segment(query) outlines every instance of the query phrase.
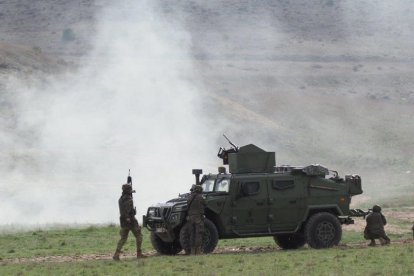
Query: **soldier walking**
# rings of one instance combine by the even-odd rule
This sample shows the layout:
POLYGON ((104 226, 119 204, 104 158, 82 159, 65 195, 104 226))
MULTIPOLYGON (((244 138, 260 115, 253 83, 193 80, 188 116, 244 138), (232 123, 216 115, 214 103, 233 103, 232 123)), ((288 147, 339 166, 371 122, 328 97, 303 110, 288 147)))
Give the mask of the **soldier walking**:
POLYGON ((200 185, 192 185, 192 188, 190 189, 191 193, 187 200, 188 208, 188 215, 187 219, 190 225, 190 247, 191 249, 190 254, 195 255, 202 254, 203 252, 202 244, 204 231, 204 211, 206 204, 205 200, 201 194, 203 189, 200 185))
MULTIPOLYGON (((132 188, 132 181, 126 184, 122 185, 122 194, 118 201, 120 214, 120 227, 121 225, 120 235, 121 237, 117 245, 116 251, 112 258, 115 260, 120 260, 120 256, 121 250, 127 240, 129 232, 131 231, 135 237, 136 241, 137 254, 137 258, 143 258, 147 257, 142 254, 141 246, 142 244, 142 237, 141 228, 138 223, 135 217, 136 213, 136 209, 134 208, 133 201, 132 193, 136 193, 132 188)), ((130 177, 127 178, 130 180, 130 177)))
POLYGON ((370 244, 367 245, 372 246, 376 246, 375 239, 380 239, 381 244, 384 245, 390 244, 390 240, 388 236, 385 234, 384 227, 387 223, 385 218, 383 214, 381 212, 381 207, 377 205, 374 205, 372 209, 373 212, 367 216, 366 220, 367 224, 364 231, 364 238, 368 240, 371 240, 370 244))

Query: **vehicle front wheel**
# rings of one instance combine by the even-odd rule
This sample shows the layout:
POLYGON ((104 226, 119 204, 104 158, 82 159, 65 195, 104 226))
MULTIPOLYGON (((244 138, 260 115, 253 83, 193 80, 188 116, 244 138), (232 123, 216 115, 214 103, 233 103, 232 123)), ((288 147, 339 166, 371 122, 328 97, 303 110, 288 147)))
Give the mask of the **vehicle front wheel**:
POLYGON ((178 239, 176 241, 172 242, 166 242, 161 239, 156 233, 152 232, 151 233, 150 239, 154 249, 160 254, 165 255, 175 255, 179 253, 182 249, 181 245, 178 239))
POLYGON ((297 249, 303 246, 306 242, 306 240, 303 234, 304 233, 296 233, 292 234, 279 234, 273 237, 277 245, 283 249, 297 249))
MULTIPOLYGON (((204 219, 204 230, 202 248, 203 246, 203 253, 207 254, 213 252, 218 242, 218 232, 216 227, 213 222, 208 219, 204 219)), ((190 254, 191 249, 191 245, 190 240, 191 236, 190 232, 191 228, 190 224, 187 222, 180 231, 180 240, 181 246, 184 250, 186 254, 190 254)))
POLYGON ((310 217, 306 224, 305 231, 305 236, 306 240, 310 247, 317 249, 324 248, 329 248, 338 245, 341 239, 342 235, 342 229, 341 225, 339 221, 333 214, 326 212, 322 212, 314 214, 310 217))

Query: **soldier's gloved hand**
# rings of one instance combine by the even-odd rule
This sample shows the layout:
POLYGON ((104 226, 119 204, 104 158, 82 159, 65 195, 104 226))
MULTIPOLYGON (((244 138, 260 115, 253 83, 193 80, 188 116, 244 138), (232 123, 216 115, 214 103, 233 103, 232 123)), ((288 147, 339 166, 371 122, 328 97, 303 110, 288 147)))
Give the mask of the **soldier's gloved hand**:
POLYGON ((132 219, 128 218, 126 219, 127 223, 130 223, 132 221, 130 220, 132 219))

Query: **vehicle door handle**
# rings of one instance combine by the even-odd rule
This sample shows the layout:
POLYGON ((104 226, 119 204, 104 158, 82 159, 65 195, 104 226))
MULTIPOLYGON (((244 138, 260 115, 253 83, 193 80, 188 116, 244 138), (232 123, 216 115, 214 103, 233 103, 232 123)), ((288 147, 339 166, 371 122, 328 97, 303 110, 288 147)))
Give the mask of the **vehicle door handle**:
POLYGON ((288 202, 291 204, 295 204, 296 202, 296 200, 292 200, 288 202))
POLYGON ((259 206, 263 206, 264 205, 264 201, 258 201, 256 204, 259 206))

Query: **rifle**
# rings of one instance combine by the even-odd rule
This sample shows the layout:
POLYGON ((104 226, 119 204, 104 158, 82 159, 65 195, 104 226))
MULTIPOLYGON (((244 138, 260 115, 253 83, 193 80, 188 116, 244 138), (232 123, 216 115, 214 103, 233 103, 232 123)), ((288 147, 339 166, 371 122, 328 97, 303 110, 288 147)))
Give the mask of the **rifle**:
MULTIPOLYGON (((132 177, 130 175, 130 168, 129 171, 127 179, 127 184, 131 185, 132 188, 132 177)), ((136 207, 134 207, 134 211, 133 212, 135 217, 136 213, 136 207)), ((134 193, 135 193, 135 190, 131 191, 134 193)))
POLYGON ((127 179, 127 184, 130 184, 132 187, 132 177, 130 175, 130 168, 129 171, 127 179))
POLYGON ((361 209, 350 209, 349 211, 350 213, 350 217, 363 217, 365 220, 366 216, 367 216, 372 213, 372 209, 368 209, 368 211, 364 211, 361 209))
POLYGON ((238 147, 230 141, 230 140, 224 133, 223 135, 224 137, 235 150, 236 148, 236 151, 238 151, 238 147))

